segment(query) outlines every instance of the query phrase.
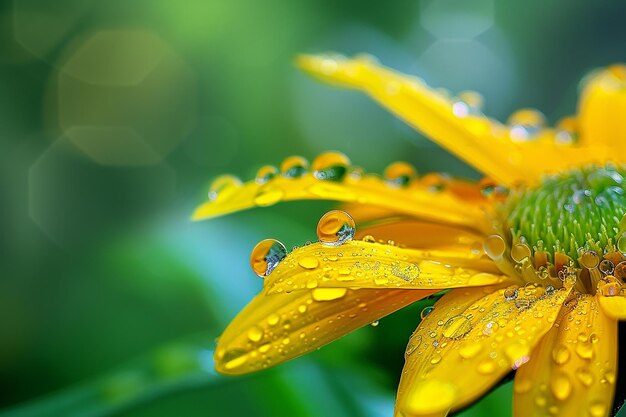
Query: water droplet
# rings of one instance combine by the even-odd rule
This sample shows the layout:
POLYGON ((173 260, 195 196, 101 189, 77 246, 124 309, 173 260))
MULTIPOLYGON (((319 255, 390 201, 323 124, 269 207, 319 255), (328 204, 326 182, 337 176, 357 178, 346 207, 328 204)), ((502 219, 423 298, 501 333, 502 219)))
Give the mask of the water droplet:
POLYGON ((525 259, 529 258, 531 255, 531 250, 527 244, 519 243, 514 245, 511 249, 511 257, 515 262, 520 263, 525 259))
POLYGON ((590 404, 588 410, 591 417, 603 417, 605 416, 607 411, 607 407, 605 403, 601 401, 595 401, 590 404))
POLYGON ((598 268, 602 273, 604 275, 611 275, 614 271, 615 268, 613 262, 607 259, 603 259, 599 264, 598 268))
POLYGON ((254 198, 254 204, 260 207, 264 207, 272 205, 278 203, 283 198, 284 194, 284 189, 277 187, 273 187, 265 187, 261 189, 257 193, 254 198))
POLYGON ((377 320, 373 322, 370 325, 373 327, 377 327, 379 325, 379 321, 377 320))
POLYGON ((262 339, 263 335, 263 330, 257 326, 254 326, 249 329, 248 333, 248 337, 250 341, 254 342, 258 342, 262 339))
POLYGON ((520 377, 516 377, 514 382, 514 386, 513 388, 515 392, 515 393, 522 394, 526 393, 530 391, 533 385, 533 384, 531 379, 521 379, 520 377))
POLYGON ((572 144, 577 141, 578 137, 577 130, 577 122, 575 117, 569 116, 563 118, 557 122, 555 135, 554 139, 557 144, 566 145, 572 144))
POLYGON ((621 290, 622 286, 619 280, 613 276, 608 275, 599 280, 597 284, 596 291, 601 295, 607 297, 611 297, 619 295, 621 290))
POLYGON ((524 344, 515 342, 505 347, 504 352, 506 356, 510 359, 513 369, 516 369, 520 366, 528 361, 529 357, 529 348, 524 344))
POLYGON ((493 333, 499 326, 496 322, 492 321, 490 321, 485 324, 482 333, 487 336, 491 336, 493 333))
POLYGON ((495 260, 501 258, 506 248, 505 240, 499 235, 490 235, 485 239, 484 246, 485 253, 491 258, 495 260))
POLYGON ((572 389, 572 385, 570 380, 565 374, 561 374, 551 378, 550 382, 550 386, 552 393, 554 397, 561 401, 567 399, 571 393, 572 389))
POLYGON ((562 365, 569 361, 570 355, 569 349, 565 346, 561 345, 553 349, 552 353, 552 357, 554 362, 559 365, 562 365))
POLYGON ((344 155, 338 152, 327 152, 319 155, 312 163, 313 174, 318 180, 336 181, 340 181, 346 173, 347 169, 350 164, 350 160, 344 155))
POLYGON ((284 177, 289 178, 297 178, 302 176, 306 173, 308 166, 308 162, 305 158, 298 156, 292 156, 285 159, 281 164, 281 172, 284 177))
POLYGON ((399 187, 403 187, 409 185, 411 181, 417 177, 417 173, 414 167, 408 163, 400 161, 391 164, 385 169, 384 173, 384 177, 387 183, 392 186, 399 187))
POLYGON ((444 337, 456 339, 464 336, 472 329, 472 325, 470 319, 463 315, 457 315, 447 320, 443 327, 442 333, 444 337))
POLYGON ((594 379, 593 375, 588 369, 584 368, 578 368, 575 373, 576 376, 581 383, 586 386, 589 387, 593 384, 594 379))
POLYGON ((274 326, 278 324, 280 320, 280 316, 277 314, 274 313, 269 316, 268 315, 267 321, 270 326, 274 326))
POLYGON ((209 200, 214 201, 218 199, 222 199, 229 195, 234 191, 241 186, 242 183, 240 179, 234 176, 230 175, 223 175, 216 178, 211 184, 208 195, 209 200))
POLYGON ((513 141, 523 142, 534 139, 538 136, 545 124, 545 116, 539 111, 532 109, 522 109, 513 113, 509 118, 508 123, 510 126, 510 136, 513 141))
POLYGON ((323 215, 317 225, 317 236, 321 243, 331 246, 338 246, 353 238, 356 231, 356 226, 354 221, 350 215, 340 210, 332 210, 323 215))
POLYGON ((484 100, 482 96, 478 93, 473 91, 465 91, 458 94, 458 99, 452 105, 452 110, 455 115, 462 118, 471 115, 476 115, 481 114, 481 110, 483 105, 484 100))
POLYGON ((505 289, 503 294, 506 300, 509 301, 516 299, 518 297, 519 287, 517 286, 510 286, 505 289))
POLYGON ((620 236, 617 242, 617 247, 619 251, 623 254, 626 254, 626 233, 620 236))
POLYGON ((250 263, 253 270, 259 277, 264 277, 270 274, 286 256, 287 252, 285 246, 280 241, 273 239, 265 239, 257 244, 252 251, 250 259, 250 263))
POLYGON ((549 297, 553 296, 556 292, 556 288, 554 286, 550 285, 548 285, 547 287, 546 285, 545 292, 548 297, 549 297))
POLYGON ((576 348, 576 352, 581 359, 585 359, 590 360, 592 359, 594 355, 594 351, 592 346, 591 343, 585 342, 586 343, 582 343, 578 342, 576 348))
POLYGON ((430 306, 423 308, 420 314, 420 317, 423 321, 434 309, 434 307, 430 306))
POLYGON ((462 358, 466 359, 470 359, 476 356, 482 349, 482 344, 478 342, 469 342, 471 343, 466 343, 459 348, 459 354, 462 358))
POLYGON ((232 348, 234 349, 227 350, 224 355, 220 362, 224 364, 224 369, 231 370, 240 367, 248 361, 249 357, 245 349, 237 348, 232 348))
POLYGON ((302 314, 304 314, 307 310, 307 306, 304 304, 303 304, 298 307, 298 311, 302 314))
POLYGON ((623 261, 618 263, 615 267, 614 274, 615 277, 623 281, 626 281, 626 261, 623 261))
POLYGON ((409 340, 405 353, 405 356, 407 356, 414 352, 421 344, 422 342, 422 336, 418 334, 413 334, 409 340))
POLYGON ((435 354, 431 357, 430 363, 434 365, 440 363, 442 359, 441 355, 435 354))
POLYGON ((367 235, 362 238, 363 242, 374 243, 376 242, 376 239, 371 235, 367 235))
POLYGON ((587 268, 590 269, 597 267, 599 262, 599 258, 597 254, 595 252, 591 251, 585 251, 581 256, 580 260, 582 265, 587 268))
POLYGON ((486 359, 482 361, 477 365, 477 372, 481 374, 486 375, 493 373, 496 369, 497 367, 495 361, 491 359, 486 359))
POLYGON ((271 180, 271 179, 275 177, 278 172, 277 168, 271 165, 265 165, 258 170, 255 178, 255 182, 259 184, 264 184, 271 180))
POLYGON ((319 262, 317 258, 311 256, 307 256, 300 259, 299 259, 298 263, 302 268, 309 269, 314 269, 318 267, 319 266, 319 262))
POLYGON ((316 301, 332 301, 341 298, 345 296, 347 292, 347 288, 315 288, 312 293, 312 298, 316 301))

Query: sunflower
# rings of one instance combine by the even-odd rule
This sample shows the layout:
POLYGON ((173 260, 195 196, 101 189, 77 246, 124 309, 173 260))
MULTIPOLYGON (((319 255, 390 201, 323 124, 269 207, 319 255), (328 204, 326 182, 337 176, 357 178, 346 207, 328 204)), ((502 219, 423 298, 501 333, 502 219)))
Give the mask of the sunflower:
POLYGON ((346 156, 336 152, 321 154, 310 164, 301 157, 288 157, 279 168, 264 166, 254 180, 244 183, 231 176, 218 177, 211 186, 208 201, 197 208, 193 219, 204 219, 240 210, 300 199, 320 199, 342 201, 343 206, 322 216, 317 228, 319 242, 304 245, 288 253, 279 241, 268 239, 257 244, 251 256, 252 269, 265 280, 263 290, 231 323, 220 338, 215 353, 216 370, 224 374, 241 374, 265 369, 308 352, 425 297, 447 290, 431 309, 424 311, 421 322, 408 340, 396 404, 396 416, 441 416, 472 403, 515 369, 513 408, 515 416, 605 416, 610 414, 616 385, 618 321, 626 318, 626 164, 626 129, 622 118, 626 107, 626 66, 613 66, 591 74, 584 84, 576 116, 564 118, 553 128, 547 127, 541 113, 527 108, 514 113, 506 125, 487 117, 481 111, 481 96, 471 91, 453 95, 428 87, 422 80, 383 68, 372 57, 302 56, 298 64, 312 75, 337 85, 362 90, 404 120, 487 176, 477 183, 435 174, 419 176, 412 166, 401 161, 391 164, 381 177, 351 166, 346 156))

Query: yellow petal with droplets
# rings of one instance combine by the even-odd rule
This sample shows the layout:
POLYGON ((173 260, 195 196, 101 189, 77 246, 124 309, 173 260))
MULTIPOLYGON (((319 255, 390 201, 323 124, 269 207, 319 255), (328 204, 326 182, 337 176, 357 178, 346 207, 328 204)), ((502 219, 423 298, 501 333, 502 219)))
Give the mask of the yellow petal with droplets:
POLYGON ((549 331, 572 287, 573 282, 567 281, 564 288, 547 294, 541 287, 529 286, 517 289, 517 298, 505 297, 505 288, 492 287, 455 289, 443 296, 410 337, 405 355, 405 364, 398 391, 396 409, 406 416, 437 415, 444 416, 451 410, 465 406, 483 394, 506 374, 527 361, 531 351, 545 333, 549 331), (428 402, 424 396, 433 384, 445 388, 446 395, 428 402))
POLYGON ((421 132, 499 183, 511 185, 516 183, 537 181, 543 174, 560 172, 568 168, 594 163, 605 163, 609 158, 625 158, 610 152, 609 146, 578 147, 575 142, 565 144, 561 143, 559 130, 541 127, 529 137, 518 134, 519 128, 514 125, 506 126, 477 112, 468 111, 467 103, 454 99, 428 86, 422 81, 413 77, 400 74, 381 66, 369 57, 350 59, 337 56, 317 56, 305 55, 298 59, 299 66, 320 79, 340 86, 360 89, 421 132))
POLYGON ((586 294, 578 296, 577 303, 573 310, 566 310, 559 321, 542 340, 532 353, 530 361, 516 372, 514 387, 514 416, 518 417, 548 415, 570 416, 581 415, 600 417, 607 416, 611 410, 617 367, 617 322, 603 314, 594 296, 586 294))
POLYGON ((365 175, 357 177, 346 175, 342 181, 331 181, 320 179, 308 172, 299 177, 293 178, 277 176, 260 183, 256 180, 241 184, 232 181, 228 188, 197 208, 193 215, 193 220, 201 220, 255 207, 269 206, 283 201, 306 200, 331 200, 368 205, 385 209, 391 209, 406 216, 411 216, 440 222, 460 225, 474 229, 489 232, 492 228, 484 211, 492 204, 484 198, 481 205, 477 200, 466 201, 445 190, 435 190, 417 180, 404 187, 393 187, 376 175, 365 175))
POLYGON ((418 250, 365 241, 349 241, 339 246, 328 246, 321 243, 317 243, 297 248, 281 261, 273 272, 265 278, 264 288, 267 294, 285 293, 313 288, 374 288, 437 289, 491 285, 514 280, 500 273, 490 259, 474 255, 471 251, 450 253, 438 250, 418 250))
POLYGON ((606 315, 615 319, 622 320, 626 320, 626 297, 621 295, 613 296, 604 296, 600 294, 597 294, 599 304, 606 315))
POLYGON ((401 308, 433 293, 433 291, 350 289, 325 289, 321 288, 302 292, 272 296, 258 295, 230 324, 219 339, 215 354, 215 367, 220 373, 233 375, 252 372, 271 367, 316 349, 356 329, 371 323, 401 308))
POLYGON ((626 131, 624 127, 624 114, 626 110, 626 65, 614 65, 598 71, 586 80, 583 91, 579 101, 579 110, 580 141, 582 146, 594 147, 600 145, 606 145, 611 154, 620 157, 626 147, 626 131))

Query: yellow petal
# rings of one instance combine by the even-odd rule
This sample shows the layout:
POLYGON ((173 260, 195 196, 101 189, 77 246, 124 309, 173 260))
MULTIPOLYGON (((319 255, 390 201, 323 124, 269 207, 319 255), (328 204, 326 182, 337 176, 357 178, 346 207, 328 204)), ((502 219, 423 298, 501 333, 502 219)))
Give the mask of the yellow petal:
POLYGON ((579 103, 579 112, 580 140, 582 146, 595 146, 606 145, 611 153, 622 160, 624 151, 626 147, 626 132, 624 118, 626 110, 626 65, 614 65, 593 74, 586 82, 579 103))
POLYGON ((626 299, 623 295, 613 296, 604 296, 600 294, 597 294, 599 304, 606 315, 615 319, 622 320, 626 320, 626 299))
POLYGON ((273 296, 259 295, 234 319, 219 339, 215 354, 216 370, 224 374, 241 374, 261 370, 281 363, 316 349, 354 330, 372 322, 433 293, 435 291, 350 289, 316 289, 289 294, 282 294, 273 296))
POLYGON ((357 228, 355 238, 360 239, 368 235, 373 236, 377 240, 386 242, 390 240, 398 244, 412 248, 435 249, 444 250, 448 252, 461 252, 474 255, 483 254, 484 236, 466 229, 434 223, 424 222, 406 219, 392 219, 357 228))
POLYGON ((449 253, 435 249, 426 251, 406 248, 366 241, 349 241, 339 246, 328 246, 321 243, 315 243, 296 249, 280 262, 274 271, 265 278, 264 288, 267 294, 285 293, 313 288, 368 288, 372 289, 391 288, 418 289, 441 289, 491 285, 513 280, 507 276, 500 273, 490 259, 477 256, 470 251, 449 253))
POLYGON ((512 369, 516 369, 527 360, 533 347, 552 326, 564 301, 570 292, 573 282, 567 281, 564 288, 552 293, 545 293, 541 287, 528 286, 517 289, 517 298, 512 297, 512 288, 507 289, 508 300, 505 296, 505 289, 492 287, 453 290, 442 297, 410 338, 405 355, 405 364, 398 391, 397 411, 405 416, 446 415, 449 411, 469 404, 485 392, 512 369), (431 396, 433 391, 442 391, 442 396, 431 396))
POLYGON ((500 183, 511 185, 521 182, 536 182, 543 174, 560 172, 568 168, 586 164, 606 162, 609 157, 615 159, 615 154, 609 154, 610 148, 601 146, 587 147, 582 148, 574 143, 563 144, 559 142, 560 129, 540 128, 532 138, 516 139, 515 126, 506 126, 477 112, 458 112, 458 106, 465 104, 427 86, 421 80, 392 71, 379 65, 369 57, 350 59, 334 56, 305 56, 299 57, 298 63, 304 70, 323 80, 340 86, 361 89, 392 112, 436 142, 500 183))
POLYGON ((571 416, 582 415, 596 417, 607 416, 611 409, 614 391, 617 366, 617 322, 603 314, 592 295, 578 295, 577 305, 560 320, 542 340, 532 353, 530 361, 517 371, 514 386, 514 415, 518 417, 547 415, 571 416))
MULTIPOLYGON (((312 173, 305 173, 298 177, 288 177, 278 175, 264 182, 254 180, 241 184, 234 180, 227 182, 228 186, 213 195, 213 199, 199 206, 193 214, 193 220, 201 220, 255 207, 269 206, 283 201, 304 200, 331 200, 368 205, 427 220, 459 225, 487 232, 491 231, 492 227, 484 212, 492 204, 485 198, 479 203, 476 199, 465 201, 451 191, 441 190, 434 190, 427 184, 417 180, 404 187, 393 186, 378 176, 369 174, 356 176, 347 174, 338 181, 321 180, 312 173)), ((223 180, 218 177, 217 182, 223 180)))

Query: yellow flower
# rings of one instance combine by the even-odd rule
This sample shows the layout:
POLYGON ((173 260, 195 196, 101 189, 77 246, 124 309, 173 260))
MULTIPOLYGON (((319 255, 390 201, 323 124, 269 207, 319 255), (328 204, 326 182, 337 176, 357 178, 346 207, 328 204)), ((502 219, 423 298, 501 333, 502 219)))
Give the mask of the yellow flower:
POLYGON ((515 416, 607 416, 611 411, 617 367, 617 321, 626 318, 626 256, 625 214, 626 136, 626 67, 614 66, 594 74, 586 81, 576 116, 563 119, 555 128, 545 127, 542 115, 534 110, 518 110, 505 125, 483 115, 477 93, 462 93, 456 98, 426 86, 421 80, 384 69, 370 57, 302 56, 298 62, 303 69, 328 82, 362 90, 427 136, 488 176, 478 184, 431 174, 420 177, 410 165, 401 162, 390 165, 381 178, 352 167, 346 157, 333 151, 319 156, 310 166, 300 157, 287 158, 280 168, 262 167, 255 180, 243 184, 233 177, 220 177, 212 184, 208 202, 198 208, 193 218, 204 219, 243 209, 299 199, 328 199, 343 202, 345 211, 331 211, 318 224, 318 242, 287 252, 280 242, 269 240, 259 243, 250 258, 254 271, 264 278, 264 290, 233 321, 220 338, 215 354, 216 369, 223 374, 240 374, 260 370, 304 354, 433 293, 448 289, 408 340, 396 404, 397 416, 442 416, 477 399, 513 369, 515 374, 513 407, 515 416))

